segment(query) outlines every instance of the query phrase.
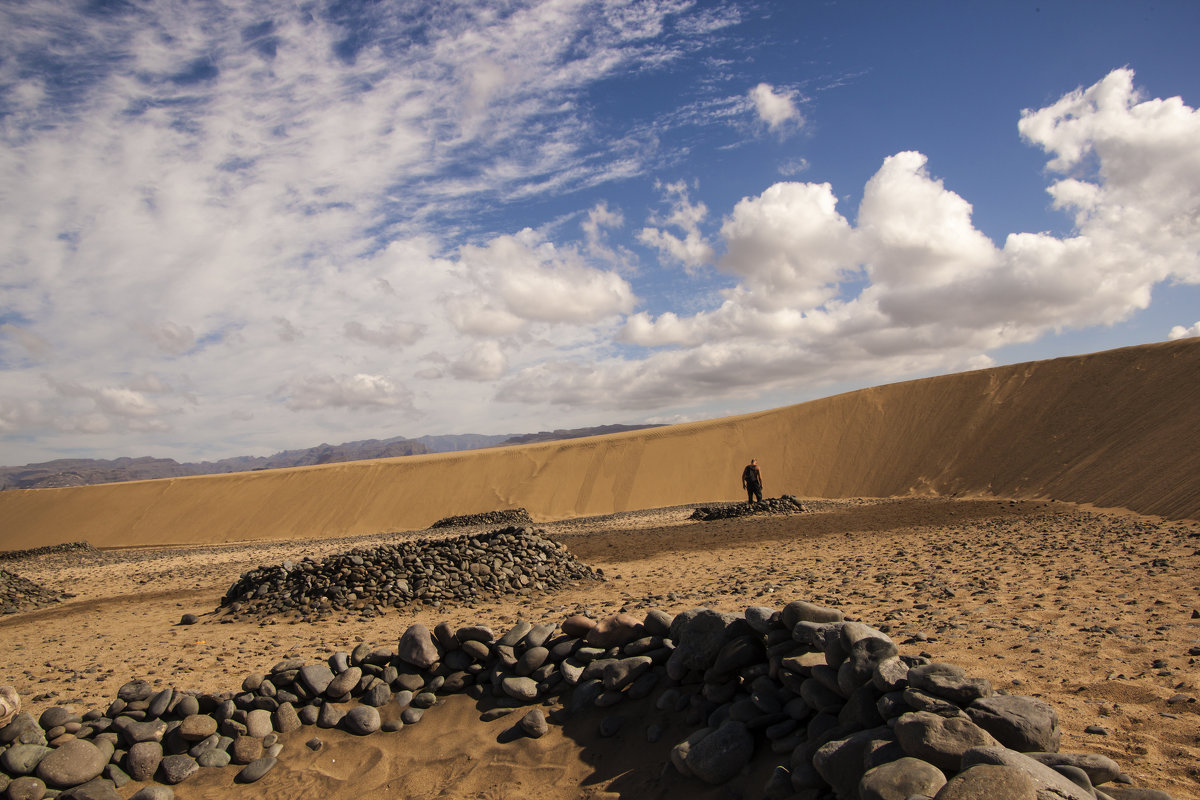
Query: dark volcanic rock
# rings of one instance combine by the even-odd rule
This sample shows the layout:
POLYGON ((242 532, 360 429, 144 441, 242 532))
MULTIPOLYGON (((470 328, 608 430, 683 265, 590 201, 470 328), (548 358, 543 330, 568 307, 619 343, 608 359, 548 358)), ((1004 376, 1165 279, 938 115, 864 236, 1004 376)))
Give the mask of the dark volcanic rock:
POLYGON ((693 513, 690 518, 702 521, 710 521, 751 515, 790 514, 803 513, 805 509, 801 503, 790 495, 784 495, 778 498, 768 498, 752 503, 733 503, 715 506, 699 507, 693 513))
POLYGON ((500 510, 475 514, 446 517, 432 524, 429 529, 455 527, 497 525, 511 526, 520 525, 531 525, 533 522, 525 508, 517 508, 509 510, 500 510))
POLYGON ((232 616, 257 618, 292 613, 306 619, 320 619, 335 611, 351 611, 372 616, 389 607, 448 602, 470 602, 506 594, 548 591, 576 580, 601 578, 600 574, 578 561, 564 547, 530 528, 512 527, 451 538, 407 541, 335 554, 320 560, 260 567, 242 574, 219 603, 232 616))

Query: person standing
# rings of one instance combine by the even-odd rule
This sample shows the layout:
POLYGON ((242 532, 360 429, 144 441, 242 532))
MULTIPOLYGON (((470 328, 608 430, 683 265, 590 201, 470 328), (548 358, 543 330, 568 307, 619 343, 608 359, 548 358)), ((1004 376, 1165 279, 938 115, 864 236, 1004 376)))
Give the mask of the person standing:
POLYGON ((744 469, 742 475, 742 485, 748 494, 748 505, 756 501, 761 502, 763 498, 762 492, 763 484, 761 471, 757 465, 756 459, 752 458, 749 463, 744 469))

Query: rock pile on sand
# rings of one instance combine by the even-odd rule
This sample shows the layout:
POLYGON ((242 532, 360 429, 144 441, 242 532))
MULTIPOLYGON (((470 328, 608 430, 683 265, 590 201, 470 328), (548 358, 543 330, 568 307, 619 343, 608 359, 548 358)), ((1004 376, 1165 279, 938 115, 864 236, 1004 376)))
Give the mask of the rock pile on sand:
MULTIPOLYGON (((362 645, 315 664, 293 659, 277 663, 268 674, 247 675, 238 693, 195 695, 131 680, 107 710, 79 714, 69 706, 50 708, 37 719, 24 712, 0 731, 0 783, 36 793, 43 785, 66 790, 59 798, 112 798, 129 778, 179 784, 202 768, 242 764, 236 780, 251 783, 267 774, 283 754, 277 735, 312 725, 366 735, 417 724, 442 695, 465 692, 478 701, 484 721, 512 715, 511 736, 539 737, 568 718, 596 719, 600 736, 631 736, 655 743, 664 733, 647 710, 679 715, 695 729, 669 752, 677 778, 729 786, 741 797, 881 800, 1003 798, 1007 800, 1163 800, 1165 794, 1130 788, 1117 763, 1100 755, 1058 753, 1059 722, 1054 708, 1035 698, 994 693, 988 682, 922 656, 901 656, 888 635, 833 610, 797 600, 780 610, 752 606, 738 616, 700 607, 674 616, 653 609, 640 619, 623 613, 597 621, 577 614, 556 625, 521 622, 500 636, 485 626, 409 626, 394 649, 362 645), (745 785, 748 763, 769 750, 780 763, 764 786, 745 785)), ((145 788, 134 799, 170 798, 145 788)))
POLYGON ((48 554, 65 553, 80 551, 95 552, 96 548, 84 541, 79 541, 12 551, 0 552, 0 561, 9 560, 14 560, 48 554))
POLYGON ((752 515, 773 514, 793 514, 800 513, 805 510, 802 504, 795 498, 789 495, 783 495, 778 498, 767 498, 751 503, 733 503, 714 506, 700 507, 695 510, 690 518, 702 521, 708 521, 752 515))
POLYGON ((468 602, 509 594, 526 594, 554 589, 576 580, 601 578, 601 573, 577 561, 565 547, 530 528, 510 527, 483 533, 443 539, 421 539, 334 554, 319 561, 310 559, 257 568, 243 574, 224 595, 217 611, 226 610, 228 615, 262 617, 292 612, 306 619, 318 619, 337 611, 351 611, 367 616, 416 603, 437 606, 446 601, 468 602))
POLYGON ((487 526, 503 525, 508 526, 532 525, 532 521, 526 509, 522 508, 507 510, 501 510, 468 515, 450 516, 439 520, 431 525, 431 529, 450 527, 462 527, 482 525, 487 526))
POLYGON ((9 614, 32 608, 37 608, 59 602, 62 595, 44 588, 16 574, 0 568, 0 613, 9 614))

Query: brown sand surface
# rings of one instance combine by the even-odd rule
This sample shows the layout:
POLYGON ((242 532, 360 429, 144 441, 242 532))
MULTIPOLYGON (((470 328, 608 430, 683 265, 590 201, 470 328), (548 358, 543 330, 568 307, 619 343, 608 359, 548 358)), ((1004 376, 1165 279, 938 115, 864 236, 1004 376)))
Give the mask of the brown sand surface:
MULTIPOLYGON (((221 623, 211 612, 228 586, 247 568, 428 532, 334 540, 269 541, 228 545, 143 547, 21 558, 5 566, 43 585, 76 595, 59 606, 0 618, 0 684, 13 684, 34 714, 53 703, 105 708, 123 682, 141 676, 160 686, 212 691, 237 690, 244 676, 296 655, 314 661, 363 641, 390 648, 410 623, 487 624, 500 631, 518 619, 556 622, 581 609, 597 615, 657 607, 674 612, 701 605, 729 611, 802 599, 836 607, 891 634, 905 653, 924 653, 990 679, 997 689, 1042 697, 1056 706, 1062 719, 1064 751, 1098 752, 1115 758, 1139 785, 1168 790, 1179 800, 1200 800, 1200 674, 1188 649, 1200 645, 1200 524, 1050 502, 933 498, 806 500, 807 514, 689 522, 690 506, 549 522, 543 527, 581 559, 606 571, 606 582, 582 582, 552 594, 438 608, 420 606, 368 620, 349 614, 316 624, 281 621, 221 623), (184 611, 203 615, 197 625, 177 625, 184 611), (1088 725, 1102 725, 1108 735, 1085 734, 1088 725)), ((307 728, 286 737, 279 767, 251 787, 233 784, 236 768, 206 771, 176 788, 178 798, 559 798, 730 797, 664 770, 668 750, 689 731, 649 704, 613 708, 627 718, 619 736, 598 736, 600 712, 576 715, 540 739, 507 740, 514 717, 483 723, 476 703, 457 696, 430 710, 422 723, 360 739, 342 732, 307 728), (658 721, 667 732, 655 745, 645 742, 645 727, 658 721), (318 753, 303 744, 315 734, 325 742, 318 753)), ((767 752, 750 765, 740 782, 753 797, 780 757, 767 752)))
POLYGON ((768 493, 813 497, 971 496, 1063 500, 1178 518, 1200 518, 1200 430, 1194 392, 1200 384, 1200 339, 1190 339, 894 384, 756 414, 585 439, 456 453, 248 473, 0 493, 0 549, 13 550, 84 539, 97 546, 227 542, 257 539, 325 538, 424 528, 442 517, 523 506, 539 521, 738 498, 740 467, 752 456, 762 464, 768 493))

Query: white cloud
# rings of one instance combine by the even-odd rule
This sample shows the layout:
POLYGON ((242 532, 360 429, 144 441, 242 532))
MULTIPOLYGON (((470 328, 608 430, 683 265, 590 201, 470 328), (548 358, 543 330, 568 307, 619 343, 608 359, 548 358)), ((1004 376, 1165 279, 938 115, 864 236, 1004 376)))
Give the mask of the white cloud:
POLYGON ((529 228, 516 234, 496 237, 485 246, 466 246, 460 249, 459 265, 476 285, 471 292, 456 299, 454 320, 462 331, 484 335, 514 333, 530 322, 581 324, 594 323, 632 310, 635 298, 630 284, 616 272, 591 268, 575 249, 554 246, 529 228))
POLYGON ((791 123, 798 126, 803 124, 803 119, 794 102, 794 93, 789 91, 778 91, 769 83, 760 83, 750 90, 749 96, 759 119, 766 123, 771 131, 776 131, 791 123))
POLYGON ((489 340, 475 343, 464 356, 450 365, 450 373, 457 378, 475 381, 493 381, 501 377, 507 369, 508 361, 499 342, 489 340))
POLYGON ((344 330, 347 337, 382 347, 389 348, 403 347, 414 344, 420 340, 423 330, 421 325, 405 322, 386 322, 374 327, 370 327, 356 320, 345 322, 344 330))
POLYGON ((1200 321, 1199 321, 1190 326, 1177 325, 1172 327, 1168 335, 1168 340, 1175 340, 1200 336, 1200 321))
POLYGON ((1059 204, 1076 212, 1077 232, 1062 238, 1043 233, 1014 233, 998 248, 972 224, 970 204, 929 174, 926 156, 906 151, 887 158, 865 188, 855 227, 837 213, 829 185, 781 183, 739 203, 721 227, 728 252, 718 266, 739 279, 718 307, 691 315, 638 313, 629 318, 621 334, 628 343, 657 349, 640 358, 610 359, 590 370, 569 361, 541 364, 518 371, 504 387, 503 397, 531 402, 538 396, 565 404, 615 404, 627 408, 653 408, 679 402, 680 397, 729 395, 802 382, 807 388, 869 374, 872 380, 989 363, 985 350, 1033 340, 1051 330, 1116 323, 1149 304, 1152 287, 1165 280, 1198 282, 1200 194, 1200 114, 1177 100, 1141 100, 1132 89, 1132 73, 1119 69, 1091 88, 1073 93, 1048 108, 1022 114, 1020 133, 1050 153, 1050 167, 1075 171, 1048 189, 1059 204))
POLYGON ((350 375, 309 375, 298 378, 280 389, 284 404, 293 411, 336 408, 369 410, 373 409, 399 407, 403 409, 411 409, 411 393, 384 376, 361 374, 350 375))
POLYGON ((708 211, 704 202, 692 203, 686 183, 677 182, 659 186, 670 201, 670 211, 664 219, 652 218, 651 222, 660 225, 668 225, 684 231, 683 238, 657 227, 645 227, 638 233, 638 238, 643 244, 656 249, 667 259, 679 262, 690 269, 712 263, 716 252, 700 232, 700 224, 707 218, 708 211))

